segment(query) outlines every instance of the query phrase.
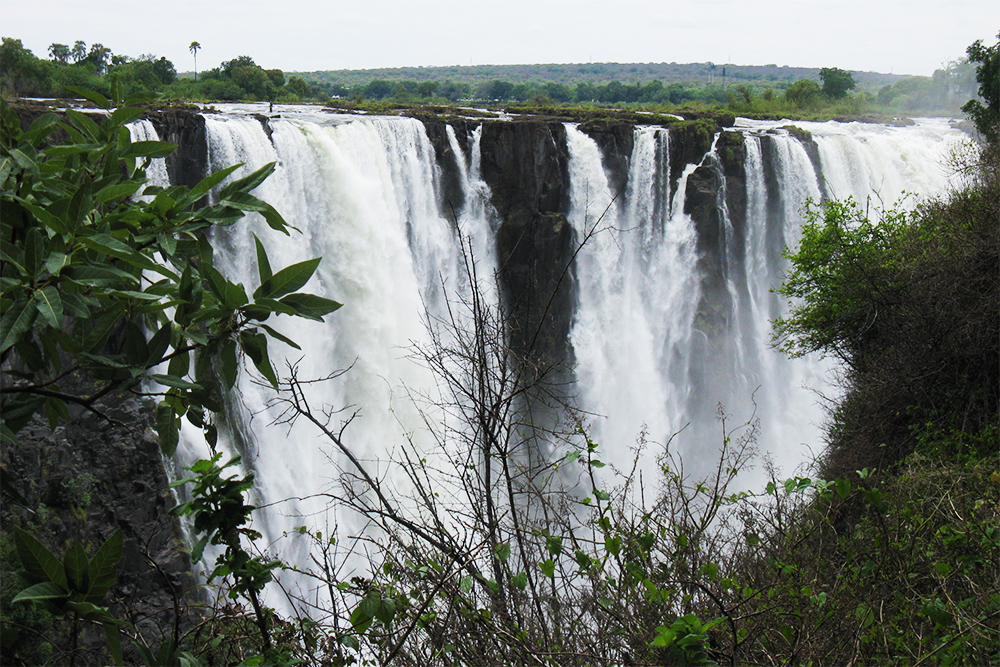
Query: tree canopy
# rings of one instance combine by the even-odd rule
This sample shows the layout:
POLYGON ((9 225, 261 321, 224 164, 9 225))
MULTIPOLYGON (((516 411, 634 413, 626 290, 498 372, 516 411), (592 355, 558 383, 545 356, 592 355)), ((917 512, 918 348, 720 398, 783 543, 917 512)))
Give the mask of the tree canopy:
POLYGON ((855 89, 856 85, 852 74, 844 70, 837 68, 822 68, 819 75, 822 81, 822 87, 823 93, 832 99, 839 99, 845 97, 849 91, 855 89))

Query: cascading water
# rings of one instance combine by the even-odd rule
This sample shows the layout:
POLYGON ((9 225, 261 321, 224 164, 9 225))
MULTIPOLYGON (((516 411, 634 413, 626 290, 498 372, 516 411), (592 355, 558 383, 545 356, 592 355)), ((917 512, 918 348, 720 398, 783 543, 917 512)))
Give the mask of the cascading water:
MULTIPOLYGON (((821 412, 813 391, 830 392, 824 363, 816 359, 788 360, 769 348, 769 322, 783 307, 771 289, 781 283, 781 247, 796 242, 805 198, 852 195, 864 201, 875 189, 884 201, 893 201, 904 189, 933 194, 948 185, 941 161, 960 134, 935 121, 902 129, 853 124, 795 123, 813 134, 816 150, 812 158, 801 141, 776 123, 740 122, 745 148, 746 229, 736 229, 737 211, 728 211, 721 196, 723 288, 729 311, 724 327, 706 325, 704 248, 699 248, 697 222, 685 212, 688 184, 698 164, 670 173, 671 131, 655 127, 637 127, 624 191, 615 197, 597 144, 575 125, 567 126, 571 204, 568 216, 578 242, 587 239, 573 266, 576 288, 570 343, 576 360, 576 395, 606 459, 627 471, 634 457, 629 448, 644 429, 650 457, 690 420, 710 417, 676 437, 678 450, 693 461, 713 456, 721 441, 710 416, 719 401, 738 419, 748 416, 752 398, 763 421, 760 445, 781 464, 792 468, 808 456, 801 443, 818 453, 821 412)), ((216 233, 217 263, 229 277, 253 287, 258 283, 253 233, 261 239, 275 268, 322 255, 319 270, 305 289, 345 304, 323 324, 301 321, 268 323, 300 344, 301 352, 273 342, 272 360, 282 373, 281 358, 297 364, 303 379, 351 367, 340 379, 310 387, 314 408, 345 409, 331 418, 333 428, 354 414, 345 439, 352 452, 389 485, 407 486, 391 462, 403 442, 430 457, 440 455, 429 421, 446 418, 433 409, 439 388, 427 368, 410 360, 413 346, 429 343, 427 323, 446 319, 447 300, 469 288, 461 240, 474 260, 486 300, 496 301, 496 217, 480 167, 482 125, 470 132, 468 159, 451 125, 445 139, 456 157, 465 205, 455 213, 441 206, 439 168, 423 124, 407 118, 342 117, 286 110, 266 123, 241 112, 205 115, 211 170, 245 162, 244 172, 277 161, 277 170, 257 191, 301 232, 286 238, 255 219, 216 233)), ((322 494, 336 494, 341 471, 352 472, 339 453, 307 425, 270 425, 280 412, 267 406, 273 392, 242 375, 226 447, 245 450, 257 476, 255 503, 265 508, 256 526, 285 561, 309 567, 309 541, 296 535, 298 526, 351 536, 366 529, 357 516, 337 512, 322 494)), ((208 454, 197 433, 186 433, 177 457, 182 466, 208 454)), ((704 157, 702 168, 716 169, 725 185, 718 155, 704 157)), ((284 586, 309 590, 309 582, 284 576, 284 586)))
MULTIPOLYGON (((669 433, 680 428, 687 390, 682 370, 688 363, 694 306, 700 294, 695 274, 696 252, 694 226, 679 204, 671 206, 667 161, 655 159, 667 150, 668 132, 651 128, 638 129, 624 202, 617 200, 611 191, 596 142, 578 129, 569 125, 567 132, 570 159, 571 207, 569 217, 579 239, 586 239, 576 269, 579 294, 571 338, 577 361, 578 392, 583 409, 598 416, 593 425, 595 438, 605 445, 604 455, 627 472, 632 454, 628 450, 644 425, 651 438, 663 442, 669 433)), ((674 203, 683 202, 690 168, 681 176, 674 203)))
MULTIPOLYGON (((781 250, 798 242, 807 198, 819 202, 825 195, 894 203, 906 192, 939 193, 949 184, 942 163, 962 134, 935 120, 907 128, 831 123, 794 123, 811 134, 819 151, 815 165, 802 141, 777 123, 743 122, 737 129, 744 135, 746 192, 745 230, 737 236, 725 201, 726 177, 713 150, 701 163, 718 172, 721 231, 716 249, 697 248, 696 222, 683 211, 688 177, 695 165, 680 173, 672 207, 668 205, 671 178, 667 161, 653 159, 656 141, 668 142, 666 130, 637 128, 625 197, 614 199, 596 142, 577 128, 568 127, 572 200, 570 218, 579 238, 592 233, 576 264, 579 292, 571 338, 576 357, 581 408, 592 414, 591 432, 621 471, 630 471, 638 456, 639 469, 648 469, 667 442, 684 458, 687 471, 702 475, 722 444, 722 429, 710 421, 719 403, 730 416, 729 427, 755 413, 761 418, 760 445, 778 464, 793 468, 821 451, 818 427, 824 416, 821 396, 834 393, 829 363, 817 357, 789 360, 770 347, 770 321, 782 313, 782 304, 772 290, 780 285, 785 264, 781 250), (729 306, 722 325, 706 316, 702 287, 713 279, 698 265, 699 255, 718 252, 718 279, 729 306), (646 449, 641 454, 629 449, 642 428, 646 449)), ((759 484, 759 475, 743 475, 743 485, 759 484)))

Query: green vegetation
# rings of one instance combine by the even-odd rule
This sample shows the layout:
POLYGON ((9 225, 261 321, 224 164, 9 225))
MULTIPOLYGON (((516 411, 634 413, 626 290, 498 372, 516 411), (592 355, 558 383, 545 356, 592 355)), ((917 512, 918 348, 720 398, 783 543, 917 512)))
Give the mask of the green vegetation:
MULTIPOLYGON (((267 354, 269 336, 296 345, 263 322, 278 314, 320 319, 340 306, 333 301, 300 291, 320 263, 318 258, 273 272, 259 242, 257 259, 261 284, 252 294, 223 277, 213 265, 213 251, 205 233, 213 227, 235 224, 248 210, 261 214, 272 228, 289 234, 289 228, 278 212, 249 193, 273 171, 273 164, 222 186, 237 166, 217 172, 192 188, 150 186, 145 177, 151 160, 168 154, 177 147, 157 141, 131 142, 126 124, 143 115, 142 98, 123 99, 117 82, 110 100, 93 91, 69 88, 106 112, 99 120, 72 110, 38 117, 26 132, 5 102, 0 103, 3 190, 0 199, 0 256, 3 262, 0 329, 2 441, 11 444, 34 418, 46 418, 51 427, 70 419, 70 407, 102 415, 102 398, 127 393, 156 399, 156 425, 162 450, 168 456, 175 450, 182 417, 201 430, 214 446, 223 394, 235 384, 239 356, 247 355, 264 378, 278 382, 267 354), (204 206, 204 196, 217 190, 218 204, 204 206)), ((79 542, 70 547, 58 569, 59 560, 22 532, 14 534, 26 588, 13 598, 14 604, 43 599, 53 612, 72 615, 72 645, 67 649, 70 665, 76 657, 77 620, 96 620, 109 629, 108 639, 116 639, 119 622, 100 604, 111 585, 117 560, 103 548, 88 562, 79 542)), ((223 542, 233 551, 230 570, 253 601, 258 578, 239 575, 257 562, 238 550, 239 529, 226 529, 223 542)), ((22 505, 23 499, 4 470, 4 495, 22 505)), ((121 648, 113 641, 109 649, 120 663, 121 648)))
POLYGON ((150 55, 120 56, 100 44, 50 45, 48 61, 37 58, 16 39, 5 38, 0 53, 0 85, 5 96, 69 97, 67 86, 84 86, 108 96, 113 81, 129 94, 161 94, 164 98, 205 102, 267 101, 271 102, 333 104, 339 108, 377 111, 395 106, 450 106, 466 104, 539 107, 618 107, 664 113, 718 110, 750 116, 810 119, 845 118, 879 120, 902 115, 959 115, 961 102, 975 96, 975 58, 953 62, 930 77, 907 77, 825 68, 821 69, 703 64, 620 64, 483 66, 291 73, 260 67, 248 56, 240 56, 201 74, 197 69, 198 41, 189 46, 195 63, 193 78, 178 77, 172 62, 150 55))
MULTIPOLYGON (((295 367, 279 378, 267 355, 269 336, 288 341, 264 323, 273 314, 320 319, 339 305, 301 292, 321 260, 315 259, 274 272, 257 242, 258 288, 229 283, 214 267, 207 230, 259 212, 274 229, 289 230, 275 209, 250 194, 270 174, 271 166, 223 185, 234 168, 211 175, 194 188, 149 186, 145 173, 151 161, 174 148, 161 142, 131 142, 124 124, 140 117, 139 98, 122 99, 123 79, 109 83, 113 98, 69 86, 107 113, 100 120, 73 111, 40 117, 25 131, 6 104, 0 109, 0 386, 5 444, 37 420, 69 420, 69 405, 100 412, 99 399, 127 392, 156 398, 159 442, 171 454, 182 417, 214 441, 224 392, 234 387, 238 355, 249 356, 263 383, 275 389, 285 420, 309 422, 348 461, 356 484, 342 490, 337 507, 364 515, 374 530, 346 545, 305 524, 292 538, 304 541, 317 567, 311 573, 329 599, 316 612, 322 619, 280 619, 259 597, 282 563, 264 556, 248 523, 253 477, 229 472, 218 456, 191 465, 191 495, 173 511, 193 518, 198 556, 208 543, 221 546, 209 590, 228 599, 190 633, 177 630, 156 648, 102 605, 118 553, 118 534, 89 556, 81 543, 50 550, 25 530, 7 529, 12 518, 30 528, 25 510, 4 508, 4 660, 74 663, 79 617, 100 622, 109 631, 107 649, 120 662, 114 627, 140 641, 139 655, 150 665, 1000 664, 1000 148, 993 118, 972 108, 984 142, 963 163, 966 187, 910 213, 888 208, 875 218, 851 201, 813 206, 781 294, 794 299, 792 311, 774 324, 777 341, 787 352, 835 354, 844 363, 845 396, 831 416, 828 449, 813 476, 782 479, 776 470, 764 489, 737 493, 733 481, 755 458, 758 427, 753 415, 735 426, 720 408, 720 448, 714 473, 698 479, 686 474, 666 442, 656 470, 610 472, 576 415, 565 416, 541 434, 524 406, 524 395, 552 396, 542 369, 509 346, 501 307, 489 307, 474 283, 468 300, 450 304, 453 320, 431 323, 430 343, 413 351, 437 375, 443 398, 434 408, 476 427, 433 433, 442 457, 429 462, 411 442, 401 444, 394 462, 380 462, 379 475, 354 453, 334 413, 313 411, 306 396, 317 380, 299 378, 295 367), (364 550, 371 571, 345 578, 337 568, 337 549, 364 550), (413 484, 407 493, 382 482, 383 465, 398 465, 413 484), (73 626, 62 643, 46 624, 68 614, 73 626), (553 450, 544 462, 529 454, 542 436, 553 450), (9 633, 53 639, 9 645, 9 633), (441 499, 434 490, 446 483, 456 497, 441 499), (203 195, 218 189, 218 204, 204 206, 203 195), (143 395, 143 379, 163 387, 143 395)), ((279 75, 238 57, 198 84, 278 91, 279 75)), ((970 47, 988 111, 997 48, 970 47)), ((84 48, 53 49, 54 58, 85 58, 84 48)), ((4 474, 6 500, 24 503, 4 474)), ((823 92, 801 83, 802 104, 823 92)), ((751 87, 733 105, 754 105, 751 87)))

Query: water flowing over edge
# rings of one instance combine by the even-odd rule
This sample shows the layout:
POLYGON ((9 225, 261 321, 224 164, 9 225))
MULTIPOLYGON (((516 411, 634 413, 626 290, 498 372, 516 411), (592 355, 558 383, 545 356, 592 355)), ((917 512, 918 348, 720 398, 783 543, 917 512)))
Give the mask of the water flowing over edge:
MULTIPOLYGON (((784 269, 780 248, 796 241, 805 199, 832 196, 893 202, 906 192, 935 193, 948 186, 942 162, 958 134, 930 120, 910 128, 828 123, 794 123, 812 134, 819 160, 779 123, 739 122, 737 130, 745 136, 746 228, 739 230, 720 196, 721 283, 729 304, 724 329, 704 320, 704 263, 697 246, 698 228, 685 209, 688 178, 700 167, 716 170, 724 185, 726 179, 714 150, 678 174, 670 174, 670 130, 636 127, 625 188, 613 193, 603 155, 594 140, 572 124, 566 126, 571 202, 567 217, 579 241, 586 239, 574 269, 576 297, 570 339, 576 362, 576 402, 609 461, 620 470, 653 464, 668 442, 693 463, 713 458, 719 436, 711 417, 720 403, 739 420, 755 409, 762 418, 761 446, 789 469, 818 452, 822 412, 817 393, 831 393, 827 365, 820 359, 787 360, 769 348, 769 322, 783 307, 773 292, 784 269)), ((457 160, 465 204, 460 212, 442 210, 440 169, 422 123, 413 119, 368 117, 331 122, 312 114, 285 113, 268 121, 269 134, 258 119, 235 113, 205 115, 211 171, 242 161, 246 166, 234 178, 273 161, 278 169, 256 192, 302 232, 287 238, 255 219, 215 235, 219 265, 232 280, 257 285, 253 233, 262 240, 275 267, 323 256, 320 268, 306 289, 346 304, 324 324, 276 321, 275 328, 297 341, 303 350, 277 349, 271 355, 316 377, 351 368, 336 381, 317 385, 314 404, 333 410, 331 423, 350 421, 348 441, 354 454, 403 495, 408 483, 391 464, 404 446, 429 458, 444 456, 438 435, 452 417, 442 409, 441 388, 426 366, 412 360, 414 348, 432 343, 433 323, 447 320, 450 306, 468 294, 471 277, 464 257, 472 256, 487 301, 498 304, 496 233, 499 222, 480 170, 481 124, 470 133, 468 156, 450 124, 447 139, 457 160)), ((298 533, 300 527, 346 536, 364 534, 366 526, 358 516, 331 509, 330 498, 343 493, 344 473, 351 473, 342 456, 302 424, 281 424, 281 408, 271 403, 271 392, 244 373, 232 400, 226 448, 244 453, 257 475, 254 503, 264 509, 256 519, 266 545, 288 562, 307 567, 310 542, 298 533)), ((209 453, 198 432, 187 430, 176 463, 185 466, 209 453)), ((288 572, 282 584, 306 593, 313 584, 288 572)), ((145 120, 133 125, 134 138, 155 139, 155 130, 145 120)), ((151 181, 166 182, 166 170, 154 163, 151 181)))

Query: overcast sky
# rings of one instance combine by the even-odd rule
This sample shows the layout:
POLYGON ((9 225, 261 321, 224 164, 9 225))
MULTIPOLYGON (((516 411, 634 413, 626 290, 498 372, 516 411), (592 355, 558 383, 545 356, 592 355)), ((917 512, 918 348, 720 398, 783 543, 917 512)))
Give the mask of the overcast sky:
POLYGON ((993 45, 1000 30, 1000 4, 995 0, 512 0, 383 0, 346 2, 335 0, 0 0, 0 36, 19 38, 37 57, 46 58, 49 44, 101 43, 117 54, 166 56, 180 72, 193 70, 190 42, 199 41, 198 69, 204 71, 239 55, 250 55, 260 66, 288 71, 446 65, 611 62, 707 62, 758 65, 770 64, 926 75, 965 54, 965 48, 977 39, 993 45))

